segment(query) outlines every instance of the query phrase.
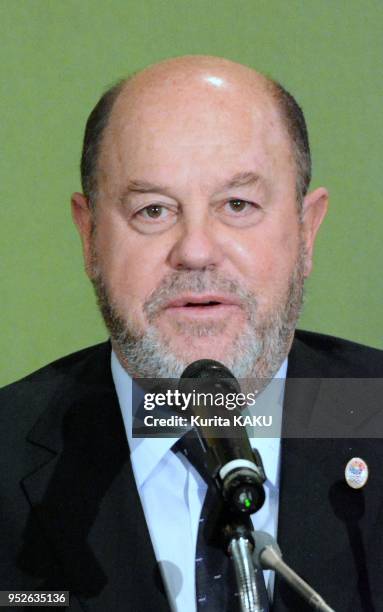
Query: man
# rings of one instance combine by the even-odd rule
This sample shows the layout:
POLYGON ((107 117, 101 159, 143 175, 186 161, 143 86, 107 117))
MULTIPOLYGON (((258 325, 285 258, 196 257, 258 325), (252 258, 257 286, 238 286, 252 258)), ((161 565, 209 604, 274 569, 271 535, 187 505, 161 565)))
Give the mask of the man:
MULTIPOLYGON (((314 242, 327 208, 327 191, 321 187, 309 193, 310 155, 304 118, 295 101, 282 87, 249 68, 220 58, 192 56, 161 62, 118 84, 103 96, 87 122, 82 161, 83 192, 72 196, 72 212, 82 240, 86 271, 93 284, 112 343, 94 347, 60 360, 2 392, 3 519, 1 589, 70 590, 72 610, 195 610, 194 553, 199 517, 206 488, 199 475, 165 441, 135 440, 130 433, 130 386, 132 377, 179 377, 188 363, 205 357, 223 362, 238 378, 289 376, 284 399, 284 431, 306 439, 283 439, 281 451, 278 439, 265 452, 267 500, 263 524, 276 533, 286 559, 338 610, 378 610, 383 593, 378 568, 382 560, 382 530, 377 528, 381 509, 380 440, 355 439, 355 431, 377 433, 377 397, 369 397, 363 412, 344 425, 349 438, 309 440, 322 418, 332 427, 349 407, 343 392, 322 391, 318 378, 380 378, 383 371, 383 353, 335 339, 302 332, 294 334, 301 305, 304 279, 311 273, 314 242), (370 470, 370 481, 356 492, 344 480, 344 467, 353 457, 361 457, 370 470), (289 382, 299 378, 309 379, 297 389, 289 382)), ((279 582, 268 584, 275 612, 309 609, 279 582)))

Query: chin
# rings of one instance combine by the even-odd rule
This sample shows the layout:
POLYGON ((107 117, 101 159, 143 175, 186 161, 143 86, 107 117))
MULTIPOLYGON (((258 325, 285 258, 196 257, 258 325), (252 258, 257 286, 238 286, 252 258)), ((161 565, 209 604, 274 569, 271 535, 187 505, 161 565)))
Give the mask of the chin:
POLYGON ((209 337, 205 336, 200 338, 190 337, 186 337, 173 342, 169 342, 169 349, 183 361, 189 363, 201 359, 210 359, 223 362, 227 360, 228 355, 230 355, 233 344, 233 339, 228 340, 227 338, 218 338, 215 336, 209 337))

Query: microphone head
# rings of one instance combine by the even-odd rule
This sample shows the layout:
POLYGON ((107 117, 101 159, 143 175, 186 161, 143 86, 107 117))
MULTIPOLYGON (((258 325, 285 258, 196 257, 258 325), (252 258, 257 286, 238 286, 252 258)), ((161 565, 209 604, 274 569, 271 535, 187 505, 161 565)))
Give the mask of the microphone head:
POLYGON ((230 370, 220 362, 208 359, 202 359, 193 362, 186 367, 180 378, 180 386, 187 385, 187 380, 200 381, 203 385, 206 383, 211 384, 213 388, 216 386, 220 387, 222 386, 227 392, 240 393, 240 387, 238 382, 230 370))

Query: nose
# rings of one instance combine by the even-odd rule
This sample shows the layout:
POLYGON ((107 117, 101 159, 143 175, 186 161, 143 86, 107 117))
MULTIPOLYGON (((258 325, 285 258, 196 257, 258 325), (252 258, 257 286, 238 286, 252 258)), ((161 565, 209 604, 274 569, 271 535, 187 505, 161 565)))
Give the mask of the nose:
POLYGON ((200 221, 192 220, 189 223, 185 221, 179 229, 180 233, 170 252, 169 259, 170 265, 175 269, 187 269, 191 270, 200 269, 212 269, 218 266, 221 262, 223 258, 223 252, 219 242, 219 236, 214 225, 213 220, 201 219, 200 221))

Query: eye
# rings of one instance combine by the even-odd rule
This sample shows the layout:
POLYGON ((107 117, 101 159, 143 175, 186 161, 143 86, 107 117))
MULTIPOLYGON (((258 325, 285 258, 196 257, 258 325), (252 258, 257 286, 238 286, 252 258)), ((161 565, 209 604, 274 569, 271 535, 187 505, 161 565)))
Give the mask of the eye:
POLYGON ((241 212, 246 209, 246 208, 249 203, 243 200, 237 199, 235 200, 231 200, 228 202, 230 209, 234 212, 241 212))
POLYGON ((234 198, 225 203, 225 207, 226 211, 232 213, 237 213, 235 214, 251 212, 252 209, 257 208, 257 206, 255 203, 244 200, 238 198, 234 198))
POLYGON ((231 197, 223 201, 219 207, 220 217, 223 223, 230 226, 237 227, 250 227, 260 222, 263 217, 263 206, 254 201, 250 201, 239 197, 231 197))
POLYGON ((154 204, 152 205, 146 206, 146 207, 140 210, 137 214, 141 216, 145 219, 157 219, 162 218, 163 220, 166 216, 167 215, 163 213, 169 212, 165 207, 161 205, 154 204))
POLYGON ((154 202, 135 210, 130 218, 130 222, 132 225, 138 232, 146 234, 160 233, 167 230, 178 220, 177 208, 173 205, 154 202))

